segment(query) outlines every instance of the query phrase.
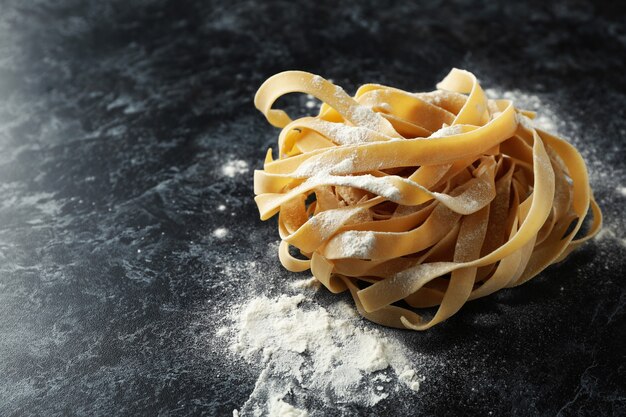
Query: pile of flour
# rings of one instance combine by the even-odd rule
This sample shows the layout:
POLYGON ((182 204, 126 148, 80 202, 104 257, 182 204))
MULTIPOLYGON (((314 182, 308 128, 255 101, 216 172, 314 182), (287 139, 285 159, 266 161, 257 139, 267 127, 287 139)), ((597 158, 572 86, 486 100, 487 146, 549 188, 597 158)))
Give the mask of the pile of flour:
POLYGON ((225 162, 221 167, 221 172, 224 176, 232 178, 238 175, 246 174, 249 170, 249 166, 247 162, 243 160, 232 159, 225 162))
MULTIPOLYGON (((380 331, 363 328, 354 307, 344 302, 336 303, 327 309, 309 300, 303 294, 293 295, 284 295, 274 298, 262 296, 251 299, 234 309, 232 314, 233 326, 217 333, 230 336, 230 350, 251 363, 262 363, 263 369, 252 393, 239 413, 243 415, 271 415, 307 416, 315 413, 306 411, 307 399, 321 402, 323 406, 348 405, 373 406, 394 392, 404 389, 418 391, 422 378, 404 352, 403 346, 397 341, 387 338, 380 331)), ((293 288, 316 288, 315 280, 304 280, 293 288)))

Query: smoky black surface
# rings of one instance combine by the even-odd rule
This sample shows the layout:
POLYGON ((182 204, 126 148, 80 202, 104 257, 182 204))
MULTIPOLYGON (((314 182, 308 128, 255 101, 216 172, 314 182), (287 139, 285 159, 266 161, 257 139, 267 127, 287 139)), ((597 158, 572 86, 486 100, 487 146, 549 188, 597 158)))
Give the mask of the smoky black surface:
MULTIPOLYGON (((617 190, 626 185, 626 66, 626 14, 618 2, 541 2, 512 4, 437 1, 412 4, 381 2, 336 2, 94 1, 65 0, 54 2, 1 1, 0 5, 0 415, 229 415, 247 401, 260 370, 227 353, 226 342, 214 334, 230 307, 256 294, 275 296, 286 291, 288 282, 307 276, 282 270, 275 251, 278 237, 275 220, 261 223, 253 201, 252 170, 260 168, 267 148, 275 143, 278 133, 251 104, 256 89, 270 74, 289 69, 307 70, 332 79, 351 93, 361 83, 378 82, 411 91, 429 91, 454 66, 474 71, 484 87, 520 91, 540 97, 560 119, 563 134, 580 148, 588 163, 596 196, 605 212, 610 234, 585 246, 526 285, 466 304, 459 314, 428 332, 416 333, 386 329, 385 333, 404 342, 407 352, 435 358, 437 365, 419 371, 426 379, 419 392, 383 401, 371 409, 357 406, 320 410, 327 415, 626 415, 624 351, 625 255, 623 209, 626 197, 617 190), (247 161, 249 171, 230 177, 222 172, 222 164, 235 160, 247 161), (228 230, 222 239, 212 233, 220 227, 228 230)), ((291 97, 284 102, 292 115, 304 114, 306 97, 291 97)), ((315 300, 322 305, 348 299, 321 291, 315 300)))

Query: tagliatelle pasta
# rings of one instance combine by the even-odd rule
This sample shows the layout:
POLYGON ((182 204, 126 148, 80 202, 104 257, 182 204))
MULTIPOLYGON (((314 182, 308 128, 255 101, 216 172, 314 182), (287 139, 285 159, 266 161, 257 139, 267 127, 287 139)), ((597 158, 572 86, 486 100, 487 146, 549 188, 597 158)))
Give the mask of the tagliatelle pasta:
POLYGON ((454 68, 431 93, 411 93, 378 84, 365 84, 353 96, 319 76, 299 71, 282 72, 268 79, 257 92, 254 103, 271 124, 282 129, 278 142, 278 159, 274 160, 269 149, 263 170, 255 171, 254 190, 262 221, 279 213, 280 259, 286 269, 296 272, 308 270, 333 293, 349 290, 361 315, 374 322, 391 327, 425 330, 455 314, 466 302, 528 281, 552 263, 558 262, 599 231, 603 218, 590 189, 585 163, 575 148, 566 141, 532 126, 533 112, 516 109, 511 101, 488 99, 472 73, 454 68), (323 102, 318 115, 291 120, 285 112, 271 108, 279 96, 294 92, 309 93, 323 102), (425 319, 410 308, 439 307, 433 317, 425 319), (584 237, 576 237, 591 206, 593 219, 584 237), (289 247, 297 248, 303 256, 294 257, 289 247))

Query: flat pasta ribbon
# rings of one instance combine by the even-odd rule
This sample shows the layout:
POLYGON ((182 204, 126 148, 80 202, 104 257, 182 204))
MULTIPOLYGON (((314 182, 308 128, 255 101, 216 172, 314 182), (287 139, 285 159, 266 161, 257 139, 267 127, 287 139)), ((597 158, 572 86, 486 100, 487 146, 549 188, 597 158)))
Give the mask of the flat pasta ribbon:
POLYGON ((282 128, 278 142, 278 160, 268 150, 263 170, 255 170, 254 185, 255 199, 263 221, 279 213, 280 261, 291 272, 311 270, 314 276, 333 293, 349 290, 362 317, 389 327, 425 330, 455 314, 464 303, 528 281, 597 234, 603 221, 601 212, 593 197, 584 160, 570 143, 533 126, 534 113, 517 109, 510 100, 489 100, 472 73, 454 68, 432 93, 411 93, 378 84, 363 85, 352 98, 341 88, 319 76, 299 71, 287 71, 270 77, 258 90, 254 103, 272 125, 282 128), (309 93, 323 102, 318 115, 292 120, 284 111, 271 108, 278 97, 291 92, 309 93), (426 319, 412 309, 439 306, 434 316, 426 319), (590 208, 594 217, 583 236, 577 237, 590 208), (295 257, 289 249, 298 249, 302 257, 295 257))

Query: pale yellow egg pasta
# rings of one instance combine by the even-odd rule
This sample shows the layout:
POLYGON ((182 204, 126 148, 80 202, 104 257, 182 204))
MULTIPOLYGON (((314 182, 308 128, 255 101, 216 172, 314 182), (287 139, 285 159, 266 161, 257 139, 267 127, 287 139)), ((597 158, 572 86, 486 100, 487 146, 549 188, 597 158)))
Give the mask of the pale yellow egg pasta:
POLYGON ((271 124, 282 129, 278 141, 278 160, 268 151, 263 170, 255 171, 254 190, 262 221, 279 213, 280 259, 286 269, 296 272, 308 270, 333 293, 349 290, 361 315, 374 322, 391 327, 425 330, 455 314, 466 302, 528 281, 552 263, 558 262, 600 230, 603 215, 593 198, 584 161, 572 144, 532 126, 534 113, 516 109, 511 101, 488 99, 472 73, 454 68, 432 93, 413 93, 377 84, 365 84, 353 96, 319 76, 299 71, 287 71, 270 77, 255 95, 255 104, 271 124), (294 92, 310 94, 323 102, 318 116, 291 120, 285 112, 270 108, 281 95, 294 92), (594 216, 585 236, 574 239, 591 207, 594 216), (408 307, 423 308, 439 306, 432 318, 424 318, 408 307), (298 249, 307 260, 290 255, 289 245, 298 249))

